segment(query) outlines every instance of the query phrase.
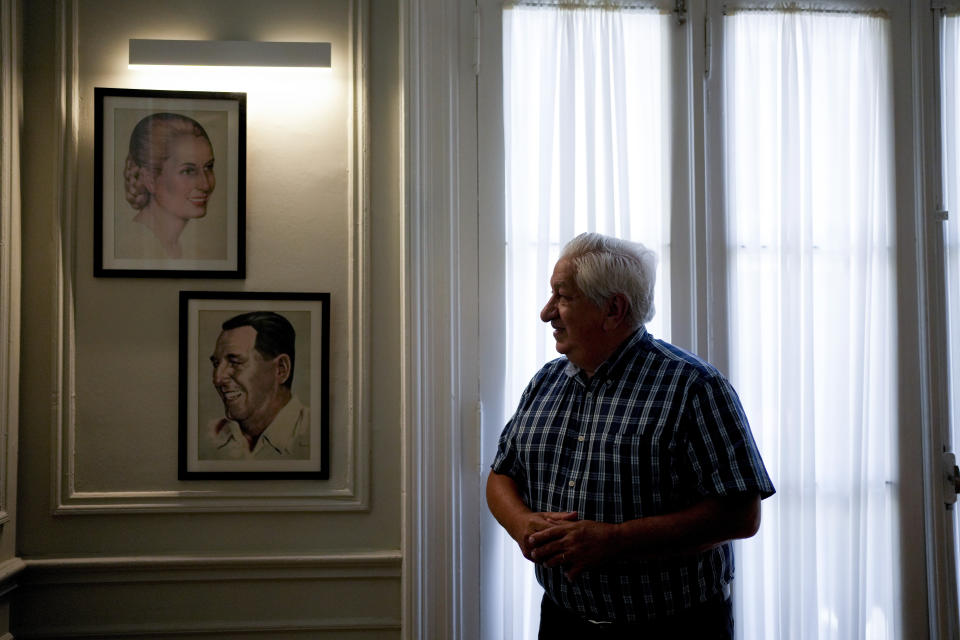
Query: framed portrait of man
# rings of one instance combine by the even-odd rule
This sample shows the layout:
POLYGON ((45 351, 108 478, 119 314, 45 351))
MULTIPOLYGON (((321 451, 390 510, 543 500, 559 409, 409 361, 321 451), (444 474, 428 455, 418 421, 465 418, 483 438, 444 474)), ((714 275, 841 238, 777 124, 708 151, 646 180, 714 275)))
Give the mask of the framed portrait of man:
POLYGON ((329 300, 329 293, 277 293, 180 291, 180 387, 179 478, 183 480, 206 479, 328 478, 329 300))
POLYGON ((245 208, 246 94, 240 93, 95 88, 94 229, 94 275, 98 277, 172 277, 243 278, 245 274, 245 208))

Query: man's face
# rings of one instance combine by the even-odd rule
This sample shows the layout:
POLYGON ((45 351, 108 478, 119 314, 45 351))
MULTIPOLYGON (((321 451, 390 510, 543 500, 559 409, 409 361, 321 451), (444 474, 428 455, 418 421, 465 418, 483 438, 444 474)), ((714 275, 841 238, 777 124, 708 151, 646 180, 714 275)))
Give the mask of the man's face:
POLYGON ((250 326, 244 326, 223 331, 218 338, 211 360, 213 367, 213 383, 223 402, 226 416, 242 425, 253 418, 262 417, 271 413, 271 404, 281 385, 281 375, 278 371, 278 358, 267 360, 255 349, 256 330, 250 326))
POLYGON ((555 266, 550 282, 552 294, 540 315, 542 321, 550 323, 554 330, 553 335, 556 342, 556 351, 567 356, 572 363, 591 372, 602 362, 606 355, 600 346, 602 342, 604 314, 602 309, 582 293, 575 283, 575 268, 571 260, 561 259, 555 266))

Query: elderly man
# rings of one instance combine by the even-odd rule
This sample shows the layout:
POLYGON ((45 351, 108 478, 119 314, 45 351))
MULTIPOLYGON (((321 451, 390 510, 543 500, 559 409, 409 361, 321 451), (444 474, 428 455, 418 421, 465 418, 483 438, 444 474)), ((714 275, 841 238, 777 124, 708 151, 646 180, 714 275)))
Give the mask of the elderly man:
POLYGON ((694 355, 652 337, 643 326, 653 316, 654 255, 641 245, 595 234, 582 234, 566 245, 551 277, 552 294, 540 316, 553 327, 557 351, 565 356, 544 365, 525 389, 516 413, 503 430, 486 487, 491 512, 535 565, 536 575, 545 592, 541 608, 540 638, 733 638, 730 587, 734 569, 731 540, 753 536, 760 524, 760 500, 774 493, 735 391, 716 369, 694 355))
POLYGON ((257 311, 236 316, 224 322, 213 353, 210 358, 213 368, 212 381, 224 405, 225 417, 210 422, 208 433, 210 440, 200 458, 211 459, 310 459, 309 411, 292 393, 295 358, 295 330, 287 319, 275 312, 257 311))

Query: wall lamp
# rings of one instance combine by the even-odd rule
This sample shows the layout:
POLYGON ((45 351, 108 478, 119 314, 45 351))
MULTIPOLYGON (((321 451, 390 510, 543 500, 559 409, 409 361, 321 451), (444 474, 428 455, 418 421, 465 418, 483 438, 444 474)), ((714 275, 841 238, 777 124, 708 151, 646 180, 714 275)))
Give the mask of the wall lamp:
POLYGON ((129 39, 129 65, 225 66, 248 67, 316 67, 329 69, 331 65, 331 42, 269 42, 129 39))

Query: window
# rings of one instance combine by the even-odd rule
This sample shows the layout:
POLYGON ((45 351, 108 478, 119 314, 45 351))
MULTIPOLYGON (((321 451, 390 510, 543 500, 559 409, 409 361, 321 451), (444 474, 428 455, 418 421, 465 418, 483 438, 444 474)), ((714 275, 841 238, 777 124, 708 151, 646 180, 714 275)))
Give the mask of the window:
MULTIPOLYGON (((582 9, 516 5, 503 11, 506 246, 506 365, 504 389, 506 420, 516 406, 523 388, 542 364, 557 357, 549 326, 538 321, 539 311, 548 298, 550 276, 563 244, 579 232, 596 231, 640 241, 657 252, 659 260, 655 302, 656 316, 647 328, 657 337, 670 338, 671 129, 673 112, 669 100, 673 17, 648 8, 582 9)), ((505 628, 489 637, 535 638, 541 593, 528 562, 518 554, 514 542, 501 532, 498 542, 506 587, 500 598, 505 628)))
POLYGON ((763 524, 757 538, 743 545, 737 559, 741 609, 737 620, 745 638, 892 638, 899 572, 893 523, 896 519, 894 437, 896 425, 895 301, 893 225, 894 197, 893 133, 889 23, 884 17, 847 13, 745 11, 725 16, 726 154, 731 329, 731 378, 739 392, 779 494, 764 504, 763 524))
MULTIPOLYGON (((576 3, 539 0, 532 6, 509 2, 503 12, 504 157, 480 160, 482 166, 505 166, 505 189, 488 197, 503 201, 506 304, 505 370, 502 403, 508 417, 529 377, 554 354, 548 328, 538 320, 551 268, 563 243, 580 231, 595 230, 640 240, 660 254, 654 334, 696 351, 731 375, 779 493, 765 503, 761 534, 737 547, 738 635, 744 638, 905 638, 927 633, 928 611, 917 605, 928 584, 922 535, 900 535, 925 517, 923 498, 905 506, 901 496, 923 494, 922 423, 914 409, 924 403, 922 377, 938 376, 923 363, 917 347, 926 312, 907 283, 917 281, 923 256, 898 240, 914 232, 917 216, 912 132, 901 122, 913 122, 917 102, 897 98, 911 94, 910 10, 905 3, 836 0, 813 9, 763 10, 754 2, 688 0, 685 22, 672 13, 675 3, 576 3)), ((484 558, 496 558, 498 577, 487 579, 498 613, 484 638, 535 638, 539 598, 530 566, 499 529, 494 551, 487 545, 484 558)), ((504 421, 491 420, 483 437, 496 439, 504 421)))

